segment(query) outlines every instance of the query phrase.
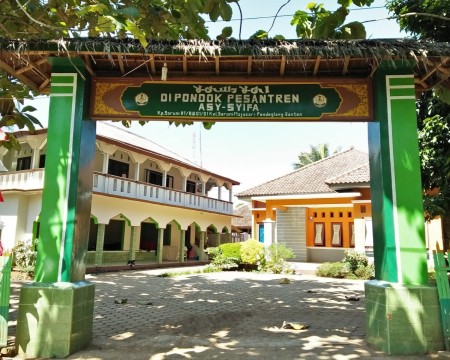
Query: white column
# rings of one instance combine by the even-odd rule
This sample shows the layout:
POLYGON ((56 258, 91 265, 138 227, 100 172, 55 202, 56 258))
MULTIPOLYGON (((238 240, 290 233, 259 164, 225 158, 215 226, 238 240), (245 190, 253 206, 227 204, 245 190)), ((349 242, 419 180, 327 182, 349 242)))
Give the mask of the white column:
POLYGON ((161 264, 163 261, 162 257, 163 253, 163 246, 164 228, 159 228, 158 230, 158 234, 157 251, 157 260, 158 264, 161 264))
POLYGON ((218 196, 218 200, 222 200, 222 186, 224 186, 225 182, 221 180, 217 179, 216 180, 216 184, 218 188, 217 194, 218 196))
POLYGON ((274 237, 275 223, 274 221, 270 219, 265 219, 267 220, 263 221, 264 227, 264 243, 265 247, 269 247, 274 241, 275 235, 274 237))
POLYGON ((185 234, 186 230, 181 230, 180 233, 180 241, 179 258, 179 262, 182 263, 184 262, 184 257, 185 239, 185 234))
POLYGON ((202 191, 201 195, 204 196, 206 196, 206 182, 202 181, 201 183, 202 185, 202 191))
POLYGON ((140 165, 144 163, 147 159, 147 156, 140 154, 135 153, 131 153, 131 155, 134 161, 134 167, 133 180, 138 181, 139 181, 140 167, 140 165))
POLYGON ((186 176, 182 176, 182 191, 185 192, 186 192, 187 184, 187 178, 186 176))
POLYGON ((163 170, 162 185, 163 187, 167 187, 167 171, 165 170, 163 170))
POLYGON ((45 136, 43 135, 34 135, 27 137, 27 142, 32 150, 30 169, 35 169, 39 168, 40 153, 45 144, 46 140, 45 136))
POLYGON ((103 253, 104 241, 106 224, 101 224, 100 222, 97 227, 96 247, 95 254, 95 265, 97 266, 102 265, 103 261, 103 253))
POLYGON ((130 246, 129 253, 129 260, 135 260, 136 245, 138 241, 138 240, 139 226, 131 226, 130 246))
POLYGON ((201 183, 202 183, 202 195, 205 196, 206 196, 207 193, 206 190, 207 183, 209 179, 209 176, 205 174, 201 173, 199 175, 201 183))
POLYGON ((205 259, 205 255, 204 250, 205 247, 206 231, 202 231, 200 234, 200 242, 199 247, 200 249, 199 260, 202 261, 205 259))
POLYGON ((32 151, 32 156, 31 169, 35 169, 39 168, 40 153, 40 149, 38 148, 33 148, 32 151))
POLYGON ((222 200, 222 186, 220 185, 218 185, 218 200, 222 200))
POLYGON ((107 153, 103 153, 103 160, 102 173, 104 174, 108 174, 108 170, 109 158, 110 155, 107 153))
POLYGON ((136 181, 139 181, 140 163, 138 162, 136 162, 134 168, 134 177, 132 178, 136 181))
POLYGON ((166 187, 167 181, 168 172, 169 172, 172 167, 173 166, 169 163, 163 162, 164 161, 159 161, 158 163, 163 173, 162 186, 165 187, 166 187))

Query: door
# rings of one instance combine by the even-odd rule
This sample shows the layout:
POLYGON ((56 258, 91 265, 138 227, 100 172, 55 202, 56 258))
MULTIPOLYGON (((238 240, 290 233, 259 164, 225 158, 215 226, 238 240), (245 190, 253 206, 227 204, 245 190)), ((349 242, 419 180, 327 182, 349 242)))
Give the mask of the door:
POLYGON ((259 224, 259 242, 264 243, 264 224, 259 224))

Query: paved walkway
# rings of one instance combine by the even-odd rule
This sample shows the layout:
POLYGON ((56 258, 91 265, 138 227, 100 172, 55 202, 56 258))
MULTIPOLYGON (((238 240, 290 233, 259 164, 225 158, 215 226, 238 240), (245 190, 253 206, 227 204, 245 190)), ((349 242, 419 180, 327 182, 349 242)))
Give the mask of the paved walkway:
MULTIPOLYGON (((160 270, 138 270, 87 275, 87 280, 96 283, 96 296, 92 344, 88 348, 71 355, 68 359, 110 360, 215 359, 355 359, 360 358, 383 359, 387 356, 370 348, 365 344, 364 304, 364 281, 324 279, 309 275, 312 271, 305 270, 302 275, 291 276, 249 273, 228 272, 167 277, 157 276, 165 271, 176 272, 176 269, 160 270), (309 327, 304 330, 282 329, 283 321, 305 324, 309 327), (359 301, 346 301, 345 295, 357 296, 359 301), (290 278, 290 284, 279 283, 282 278, 290 278), (126 299, 122 304, 116 303, 126 299)), ((11 342, 14 338, 19 284, 13 284, 10 330, 11 342)), ((436 355, 422 356, 388 357, 392 359, 435 359, 436 355)))

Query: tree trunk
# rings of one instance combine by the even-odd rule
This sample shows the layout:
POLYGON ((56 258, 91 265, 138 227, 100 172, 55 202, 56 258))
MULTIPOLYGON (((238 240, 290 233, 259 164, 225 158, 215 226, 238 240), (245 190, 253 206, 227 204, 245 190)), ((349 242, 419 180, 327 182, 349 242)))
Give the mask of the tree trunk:
POLYGON ((2 116, 11 115, 13 111, 14 107, 14 104, 13 99, 0 99, 0 113, 2 116))

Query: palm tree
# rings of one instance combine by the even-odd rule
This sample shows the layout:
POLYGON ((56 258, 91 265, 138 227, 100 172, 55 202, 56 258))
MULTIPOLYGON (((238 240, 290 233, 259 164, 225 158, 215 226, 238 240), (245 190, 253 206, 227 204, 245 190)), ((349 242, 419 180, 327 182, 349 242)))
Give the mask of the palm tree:
MULTIPOLYGON (((330 156, 330 151, 329 144, 324 143, 314 146, 310 144, 310 152, 301 152, 298 156, 298 162, 294 163, 293 164, 294 169, 299 169, 306 165, 307 165, 330 156)), ((340 150, 338 149, 333 152, 333 154, 336 153, 340 150)))

